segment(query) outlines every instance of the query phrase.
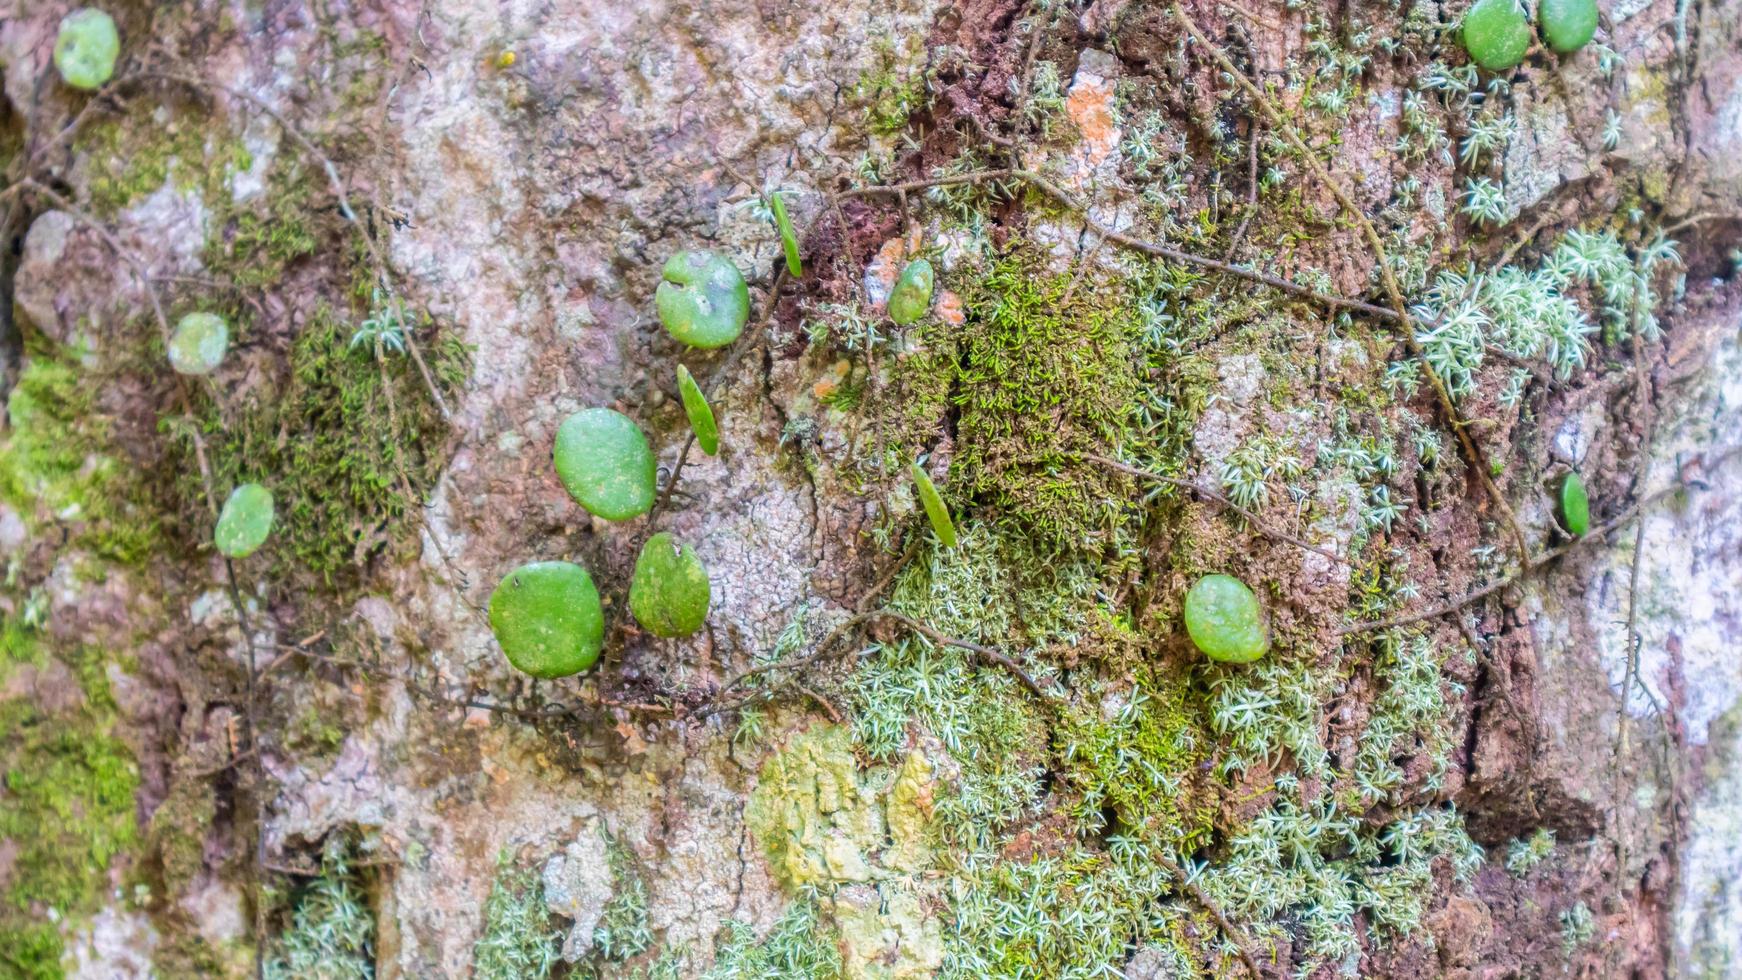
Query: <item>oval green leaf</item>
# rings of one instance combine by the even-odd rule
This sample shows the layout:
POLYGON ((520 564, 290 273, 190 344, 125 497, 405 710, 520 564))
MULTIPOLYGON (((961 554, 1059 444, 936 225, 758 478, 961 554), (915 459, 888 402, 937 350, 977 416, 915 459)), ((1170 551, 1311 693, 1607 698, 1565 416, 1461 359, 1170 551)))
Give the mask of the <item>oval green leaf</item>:
POLYGON ((221 317, 208 313, 198 312, 185 315, 178 323, 168 343, 167 353, 173 370, 185 375, 205 375, 217 368, 227 352, 229 341, 227 324, 221 317))
POLYGON ((916 461, 910 465, 910 471, 916 490, 930 523, 940 542, 944 547, 953 548, 957 543, 957 535, 947 508, 934 484, 916 461))
POLYGON ((1560 492, 1560 508, 1563 525, 1567 531, 1577 537, 1585 534, 1589 526, 1589 503, 1587 491, 1580 475, 1576 472, 1569 472, 1562 482, 1560 492))
POLYGON ((629 593, 630 610, 639 623, 652 634, 662 637, 682 637, 696 632, 703 624, 710 608, 711 588, 705 568, 690 547, 680 545, 665 531, 650 537, 637 560, 629 593))
POLYGON ((259 484, 247 483, 236 487, 223 506, 214 531, 215 544, 220 553, 229 558, 243 558, 255 552, 268 538, 274 522, 274 501, 271 492, 259 484))
POLYGON ((493 592, 488 606, 491 630, 514 668, 537 678, 552 679, 576 674, 592 666, 600 656, 604 635, 604 617, 598 591, 584 567, 564 561, 526 563, 508 574, 493 592))
POLYGON ((677 369, 678 387, 682 403, 698 445, 705 454, 712 456, 717 454, 719 444, 716 420, 703 392, 687 368, 680 364, 677 369))
POLYGON ((1557 53, 1567 54, 1577 51, 1592 39, 1598 22, 1598 12, 1595 0, 1541 0, 1539 8, 1539 23, 1542 36, 1549 47, 1557 53))
POLYGON ((892 289, 887 305, 887 310, 891 320, 898 325, 907 325, 923 317, 930 307, 935 280, 934 271, 929 261, 922 258, 909 263, 902 271, 892 289))
POLYGON ((1184 604, 1184 619, 1188 634, 1199 650, 1212 660, 1233 663, 1247 663, 1259 659, 1268 649, 1268 633, 1262 608, 1253 592, 1240 580, 1224 574, 1212 574, 1199 579, 1187 593, 1184 604))
POLYGON ((634 422, 622 414, 606 408, 590 408, 573 414, 559 426, 553 449, 554 466, 561 482, 576 502, 592 514, 613 521, 626 520, 648 512, 655 501, 657 473, 655 457, 644 434, 634 422))
POLYGON ((1483 68, 1493 72, 1503 71, 1515 67, 1523 60, 1531 41, 1530 25, 1516 0, 1478 0, 1466 14, 1462 23, 1463 43, 1473 60, 1483 68))
POLYGON ((69 86, 83 90, 97 90, 112 77, 119 52, 119 36, 114 21, 106 12, 93 8, 83 8, 68 14, 60 22, 53 52, 53 61, 60 75, 69 86))
POLYGON ((802 264, 797 237, 780 193, 777 191, 770 194, 770 205, 782 245, 787 269, 791 276, 798 278, 802 276, 802 264))
POLYGON ((728 345, 739 336, 749 316, 749 295, 747 285, 737 267, 727 259, 709 251, 685 250, 671 257, 662 269, 663 280, 656 290, 656 306, 662 323, 674 338, 692 347, 711 349, 728 345))

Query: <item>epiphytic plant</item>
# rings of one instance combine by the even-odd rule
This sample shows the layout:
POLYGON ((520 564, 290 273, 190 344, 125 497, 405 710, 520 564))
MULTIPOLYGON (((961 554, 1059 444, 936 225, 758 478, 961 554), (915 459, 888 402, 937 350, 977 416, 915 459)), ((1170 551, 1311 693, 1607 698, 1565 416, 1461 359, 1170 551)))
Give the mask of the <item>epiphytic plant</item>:
POLYGON ((98 89, 112 77, 119 50, 119 36, 114 21, 106 12, 93 8, 82 8, 67 15, 61 20, 53 52, 53 62, 68 86, 88 91, 98 89))
POLYGON ((910 473, 920 500, 930 523, 940 542, 944 547, 953 548, 957 543, 957 536, 947 508, 935 486, 923 469, 915 462, 910 465, 910 473))
POLYGON ((890 293, 887 308, 890 319, 898 325, 908 325, 923 317, 930 307, 935 279, 933 268, 928 260, 921 258, 908 263, 901 272, 890 293))
POLYGON ((1594 0, 1541 0, 1538 11, 1540 30, 1544 40, 1551 49, 1560 54, 1570 54, 1580 49, 1592 39, 1598 22, 1598 12, 1594 0))
POLYGON ((604 635, 604 617, 598 592, 585 568, 562 560, 524 564, 507 575, 493 592, 488 606, 491 629, 512 666, 532 676, 548 679, 572 675, 590 668, 600 656, 604 635))
POLYGON ((184 375, 205 375, 216 369, 222 361, 228 349, 229 337, 227 323, 220 317, 211 313, 198 312, 188 314, 180 319, 168 343, 167 354, 174 370, 184 375))
POLYGON ((706 455, 713 456, 718 452, 719 444, 717 422, 702 390, 686 367, 680 364, 677 369, 677 377, 680 396, 686 415, 696 438, 697 444, 706 455))
POLYGON ((637 621, 650 632, 660 637, 678 637, 690 635, 700 628, 707 616, 711 599, 711 588, 705 568, 689 546, 679 544, 669 533, 661 532, 649 538, 637 560, 629 593, 630 608, 637 621))
POLYGON ((802 276, 802 264, 797 236, 780 193, 776 191, 769 194, 769 203, 772 214, 782 245, 787 271, 795 278, 802 276))
POLYGON ((1567 473, 1561 484, 1559 496, 1559 503, 1562 522, 1566 530, 1576 536, 1582 536, 1589 528, 1589 504, 1588 495, 1581 476, 1576 471, 1567 473))
POLYGON ((1229 575, 1213 574, 1199 579, 1188 592, 1184 604, 1184 619, 1188 634, 1200 651, 1213 660, 1232 663, 1248 663, 1261 657, 1269 647, 1268 632, 1263 611, 1255 595, 1244 583, 1229 575))
POLYGON ((259 484, 249 483, 236 487, 223 506, 214 531, 215 543, 220 553, 229 558, 244 558, 256 551, 269 536, 274 520, 274 503, 272 493, 259 484))
POLYGON ((558 429, 553 450, 555 470, 568 492, 586 511, 608 520, 626 520, 648 512, 654 503, 656 488, 656 460, 647 440, 638 426, 626 416, 606 408, 590 408, 569 416, 558 429))
POLYGON ((708 251, 686 250, 673 255, 663 267, 661 283, 656 290, 656 305, 661 321, 674 338, 692 347, 710 349, 725 346, 738 337, 748 319, 749 305, 748 287, 737 267, 728 259, 708 251))
POLYGON ((1516 66, 1522 61, 1531 41, 1531 29, 1516 0, 1477 0, 1464 17, 1462 24, 1463 44, 1473 60, 1483 68, 1493 72, 1505 71, 1516 66))

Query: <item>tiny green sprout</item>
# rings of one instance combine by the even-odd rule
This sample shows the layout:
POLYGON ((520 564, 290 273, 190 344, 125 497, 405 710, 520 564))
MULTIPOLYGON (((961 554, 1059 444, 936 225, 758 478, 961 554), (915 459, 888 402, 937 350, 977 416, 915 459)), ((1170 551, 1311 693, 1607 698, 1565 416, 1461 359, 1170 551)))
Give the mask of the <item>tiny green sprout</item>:
POLYGON ((653 506, 656 490, 656 459, 644 434, 632 420, 608 408, 590 408, 573 414, 559 426, 553 449, 554 468, 568 493, 589 512, 610 521, 626 520, 646 513, 653 506))
POLYGON ((787 269, 791 276, 798 278, 802 276, 802 265, 797 237, 780 192, 776 191, 769 195, 770 205, 782 245, 787 269))
POLYGON ((663 267, 661 284, 656 289, 656 305, 660 319, 674 339, 693 347, 711 349, 728 345, 739 336, 749 316, 749 288, 736 266, 727 259, 709 251, 685 250, 673 255, 663 267))
POLYGON ((898 325, 907 325, 924 316, 931 304, 935 278, 932 266, 928 260, 922 258, 909 263, 901 272, 891 291, 887 304, 889 318, 898 325))
POLYGON ((1570 54, 1585 46, 1593 37, 1598 21, 1598 11, 1594 0, 1541 0, 1539 8, 1539 23, 1542 36, 1552 50, 1561 54, 1570 54))
POLYGON ((1474 61, 1486 70, 1497 72, 1513 68, 1523 60, 1531 42, 1531 29, 1516 0, 1477 0, 1463 18, 1462 31, 1464 46, 1474 61))
POLYGON ((677 543, 668 532, 661 532, 649 538, 637 559, 629 593, 630 609, 637 621, 652 634, 662 637, 679 637, 691 635, 702 626, 708 613, 711 600, 711 589, 706 570, 691 548, 677 543))
POLYGON ((271 492, 259 484, 247 483, 236 487, 223 505, 214 532, 215 545, 221 554, 229 558, 244 558, 255 552, 268 538, 274 522, 274 501, 271 492))
POLYGON ((53 61, 64 81, 71 87, 87 91, 98 89, 112 77, 120 46, 116 25, 108 13, 94 8, 82 8, 66 15, 60 22, 53 52, 53 61))
POLYGON ((1589 525, 1589 504, 1588 495, 1581 476, 1576 472, 1569 472, 1562 481, 1560 492, 1560 507, 1563 524, 1567 531, 1576 536, 1585 535, 1589 525))
POLYGON ((948 549, 957 545, 957 535, 948 511, 937 489, 925 471, 915 462, 910 465, 910 474, 929 521, 941 544, 948 549))
POLYGON ((551 679, 576 674, 592 666, 600 655, 604 637, 604 617, 599 594, 586 569, 566 561, 528 562, 508 574, 491 594, 488 611, 491 630, 513 667, 536 678, 551 679))
POLYGON ((229 338, 227 324, 221 317, 208 313, 189 313, 180 319, 168 343, 167 354, 174 370, 185 375, 205 375, 216 369, 222 361, 228 349, 229 338))
POLYGON ((682 403, 698 445, 705 454, 711 456, 716 455, 719 447, 717 424, 713 413, 700 387, 686 367, 680 364, 677 369, 678 387, 682 403))
POLYGON ((1240 580, 1224 574, 1211 574, 1199 579, 1187 593, 1184 604, 1184 619, 1188 634, 1200 651, 1213 660, 1231 663, 1249 663, 1261 657, 1268 650, 1269 641, 1262 608, 1253 592, 1240 580))

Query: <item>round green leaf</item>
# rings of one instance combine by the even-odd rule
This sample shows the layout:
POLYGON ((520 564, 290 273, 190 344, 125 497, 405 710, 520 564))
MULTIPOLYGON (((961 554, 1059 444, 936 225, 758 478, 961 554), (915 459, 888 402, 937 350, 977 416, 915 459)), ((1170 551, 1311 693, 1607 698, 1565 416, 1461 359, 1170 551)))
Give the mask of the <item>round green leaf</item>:
POLYGON ((526 563, 508 574, 493 592, 488 606, 491 629, 511 665, 532 677, 548 679, 574 675, 592 666, 600 655, 604 637, 604 618, 598 591, 585 569, 567 561, 526 563))
POLYGON ((1531 42, 1531 31, 1527 20, 1516 0, 1478 0, 1466 14, 1462 23, 1463 42, 1472 59, 1483 68, 1496 72, 1513 68, 1523 60, 1531 42))
POLYGON ((647 439, 637 425, 626 416, 606 408, 590 408, 569 416, 557 430, 553 453, 556 472, 570 495, 590 513, 609 520, 626 520, 646 513, 653 505, 656 492, 656 461, 647 439))
POLYGON ((1598 12, 1595 0, 1541 0, 1539 8, 1539 21, 1541 33, 1548 46, 1557 53, 1567 54, 1577 51, 1592 39, 1598 22, 1598 12))
POLYGON ((802 276, 802 263, 796 233, 789 217, 782 197, 778 191, 770 194, 770 205, 782 245, 787 269, 791 276, 798 278, 802 276))
POLYGON ((717 453, 719 444, 716 420, 703 392, 687 368, 680 364, 677 369, 678 388, 684 409, 699 446, 705 454, 712 456, 717 453))
POLYGON ((922 258, 909 263, 901 272, 890 294, 887 305, 887 310, 891 320, 898 325, 907 325, 923 317, 930 307, 935 279, 933 268, 928 260, 922 258))
POLYGON ((910 464, 910 474, 929 521, 940 542, 944 547, 953 548, 957 543, 957 535, 947 508, 934 484, 922 468, 916 462, 910 464))
POLYGON ((97 90, 112 77, 119 50, 119 38, 115 22, 106 12, 93 8, 82 8, 66 15, 60 22, 53 53, 53 61, 62 78, 69 86, 84 90, 97 90))
POLYGON ((661 320, 673 338, 693 347, 711 349, 728 345, 739 336, 749 316, 749 295, 747 285, 737 267, 727 259, 709 251, 685 250, 671 257, 662 270, 663 281, 656 290, 656 306, 661 320))
POLYGON ((169 341, 167 353, 174 371, 186 375, 205 375, 214 370, 222 361, 228 349, 229 339, 227 324, 222 318, 212 313, 189 313, 179 321, 169 341))
POLYGON ((255 552, 268 538, 274 522, 274 501, 271 492, 259 484, 247 483, 236 487, 223 506, 215 528, 214 539, 220 553, 231 558, 243 558, 255 552))
POLYGON ((663 637, 689 636, 702 626, 708 613, 711 600, 711 589, 706 570, 689 546, 680 546, 666 531, 651 536, 637 559, 629 594, 630 608, 637 621, 652 634, 663 637))
POLYGON ((1580 475, 1576 472, 1569 472, 1562 482, 1560 493, 1560 507, 1563 524, 1567 531, 1576 536, 1583 535, 1589 528, 1589 503, 1587 491, 1580 475))
POLYGON ((1184 604, 1184 616, 1187 632, 1198 649, 1212 660, 1235 663, 1247 663, 1260 658, 1268 648, 1268 634, 1263 612, 1255 595, 1243 582, 1229 575, 1213 574, 1199 579, 1187 593, 1184 604))

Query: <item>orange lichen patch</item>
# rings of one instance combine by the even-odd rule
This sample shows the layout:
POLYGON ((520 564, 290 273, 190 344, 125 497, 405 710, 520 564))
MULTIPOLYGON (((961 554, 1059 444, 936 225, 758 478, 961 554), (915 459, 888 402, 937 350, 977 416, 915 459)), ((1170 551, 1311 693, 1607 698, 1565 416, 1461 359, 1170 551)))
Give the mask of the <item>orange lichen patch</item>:
POLYGON ((832 366, 829 374, 815 383, 812 390, 813 396, 820 401, 828 398, 837 392, 850 374, 851 368, 850 362, 845 359, 840 359, 832 366))
POLYGON ((886 303, 896 280, 908 257, 919 252, 921 242, 919 232, 916 228, 909 236, 892 238, 884 242, 866 268, 864 284, 868 305, 875 310, 881 309, 886 303))
POLYGON ((1072 151, 1078 162, 1086 170, 1093 169, 1111 157, 1118 144, 1120 136, 1113 109, 1113 86, 1101 76, 1079 72, 1071 87, 1066 100, 1066 110, 1082 137, 1082 142, 1072 151))
POLYGON ((939 295, 934 306, 935 315, 943 322, 952 326, 961 326, 965 321, 965 313, 961 297, 952 291, 944 290, 939 295))

